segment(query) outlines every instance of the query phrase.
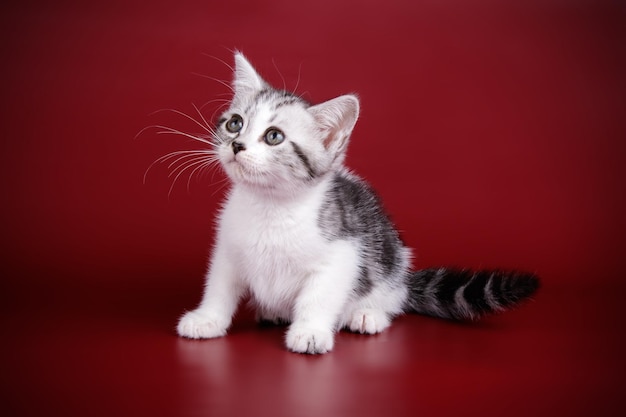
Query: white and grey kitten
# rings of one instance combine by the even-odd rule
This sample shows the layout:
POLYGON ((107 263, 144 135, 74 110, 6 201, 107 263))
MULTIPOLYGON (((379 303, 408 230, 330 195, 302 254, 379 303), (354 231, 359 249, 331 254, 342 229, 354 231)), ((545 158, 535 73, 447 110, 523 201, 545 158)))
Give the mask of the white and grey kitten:
POLYGON ((248 295, 255 305, 258 320, 289 323, 285 341, 288 350, 319 355, 333 350, 335 332, 343 328, 366 334, 376 334, 387 328, 395 316, 409 311, 450 319, 475 319, 486 313, 504 310, 531 296, 538 287, 538 280, 533 274, 439 269, 410 271, 411 252, 403 244, 374 191, 362 180, 345 169, 343 164, 349 139, 359 114, 359 101, 355 95, 345 95, 314 106, 290 92, 274 89, 263 80, 242 54, 236 52, 232 103, 217 124, 212 140, 218 159, 233 184, 218 219, 216 242, 208 270, 203 298, 198 308, 185 314, 178 323, 177 331, 180 336, 196 339, 220 337, 226 334, 241 299, 248 295))

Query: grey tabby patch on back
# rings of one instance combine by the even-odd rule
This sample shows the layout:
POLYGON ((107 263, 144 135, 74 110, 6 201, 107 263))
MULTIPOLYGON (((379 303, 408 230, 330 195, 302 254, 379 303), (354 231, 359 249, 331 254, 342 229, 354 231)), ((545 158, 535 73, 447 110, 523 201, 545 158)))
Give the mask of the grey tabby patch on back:
POLYGON ((362 249, 359 284, 358 290, 361 295, 367 295, 379 280, 395 281, 395 285, 402 285, 410 257, 410 251, 405 248, 398 233, 383 209, 380 200, 373 190, 361 179, 343 170, 334 175, 331 186, 325 199, 319 214, 319 225, 325 236, 329 239, 356 239, 360 241, 362 249))

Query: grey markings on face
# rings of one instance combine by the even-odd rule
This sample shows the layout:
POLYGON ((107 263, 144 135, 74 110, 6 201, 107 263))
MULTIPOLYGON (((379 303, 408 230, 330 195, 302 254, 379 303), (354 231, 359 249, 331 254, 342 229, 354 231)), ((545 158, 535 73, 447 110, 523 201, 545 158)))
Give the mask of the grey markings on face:
POLYGON ((309 159, 299 146, 294 142, 290 142, 294 151, 294 152, 302 163, 305 168, 306 168, 309 179, 312 179, 316 177, 315 171, 314 170, 311 164, 309 159))

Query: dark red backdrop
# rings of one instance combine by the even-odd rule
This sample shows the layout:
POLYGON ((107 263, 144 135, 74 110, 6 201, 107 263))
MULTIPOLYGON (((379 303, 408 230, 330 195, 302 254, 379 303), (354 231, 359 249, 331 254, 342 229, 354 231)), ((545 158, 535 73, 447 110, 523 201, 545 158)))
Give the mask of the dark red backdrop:
MULTIPOLYGON (((12 413, 5 415, 37 414, 38 408, 83 416, 97 411, 98 391, 110 398, 102 414, 155 413, 186 415, 208 410, 215 413, 244 408, 297 416, 299 394, 291 392, 292 405, 267 404, 268 399, 232 400, 243 407, 208 401, 190 409, 173 405, 192 385, 173 356, 196 360, 193 345, 178 341, 171 330, 178 314, 198 301, 213 218, 224 191, 220 173, 188 182, 184 177, 173 188, 165 165, 156 165, 141 184, 146 169, 158 156, 196 144, 141 129, 155 123, 192 131, 198 130, 183 118, 165 113, 150 113, 167 108, 193 113, 195 104, 210 118, 228 88, 206 77, 228 81, 232 49, 241 49, 271 83, 296 90, 312 101, 322 101, 343 93, 358 92, 363 110, 350 146, 348 165, 375 185, 407 243, 416 249, 416 266, 506 267, 537 271, 545 282, 537 301, 510 316, 522 329, 544 327, 525 335, 538 340, 519 342, 514 328, 507 328, 512 360, 492 369, 506 369, 502 376, 526 369, 527 377, 516 384, 505 378, 512 393, 496 404, 493 412, 600 415, 616 404, 617 387, 624 384, 621 299, 624 288, 621 265, 625 251, 626 9, 616 1, 24 1, 2 7, 2 140, 1 142, 3 405, 12 413), (552 346, 535 362, 514 362, 530 346, 552 346), (545 395, 533 403, 532 383, 545 395), (158 358, 149 356, 151 346, 162 346, 158 358), (541 370, 553 366, 549 381, 541 370)), ((400 389, 375 398, 403 405, 398 414, 428 410, 431 416, 456 411, 449 399, 411 406, 413 398, 400 389)), ((475 385, 471 356, 448 368, 454 380, 467 382, 449 386, 451 395, 461 395, 469 411, 481 409, 479 399, 468 400, 466 389, 475 385)), ((376 413, 365 399, 346 401, 341 411, 320 393, 322 415, 346 415, 354 403, 361 414, 376 413)), ((289 372, 332 378, 334 366, 327 358, 323 371, 308 361, 304 369, 285 365, 289 372)), ((427 367, 400 377, 405 386, 441 370, 427 367)), ((264 335, 277 342, 270 346, 274 360, 289 355, 280 346, 280 331, 264 335)), ((413 327, 438 326, 418 318, 400 322, 408 335, 413 327)), ((228 349, 248 356, 247 339, 228 349)), ((236 372, 240 358, 229 357, 235 363, 220 372, 236 372)), ((293 373, 272 378, 288 385, 293 373)), ((480 374, 496 390, 500 380, 480 374)), ((252 366, 245 379, 264 371, 252 366)), ((506 329, 507 315, 494 322, 506 329)), ((354 389, 368 396, 370 385, 354 389)), ((235 384, 225 376, 215 384, 235 384)))

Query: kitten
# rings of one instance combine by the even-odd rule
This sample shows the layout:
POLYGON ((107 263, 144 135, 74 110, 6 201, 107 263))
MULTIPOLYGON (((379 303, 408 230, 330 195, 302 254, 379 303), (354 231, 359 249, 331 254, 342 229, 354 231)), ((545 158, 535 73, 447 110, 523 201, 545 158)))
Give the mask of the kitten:
POLYGON ((230 107, 219 120, 212 139, 220 164, 233 184, 219 216, 215 246, 208 270, 203 298, 198 308, 185 314, 178 323, 177 331, 180 336, 197 339, 225 336, 241 298, 249 295, 256 308, 257 320, 290 323, 285 340, 287 348, 294 352, 321 354, 333 350, 335 332, 343 328, 359 333, 376 334, 386 329, 396 315, 411 312, 458 320, 475 319, 486 313, 502 311, 531 296, 538 287, 538 280, 533 274, 439 269, 410 271, 411 252, 403 244, 374 191, 361 179, 347 170, 343 165, 350 136, 359 115, 359 101, 355 95, 344 95, 314 106, 292 93, 273 88, 264 81, 241 53, 236 53, 233 87, 234 94, 230 107))

